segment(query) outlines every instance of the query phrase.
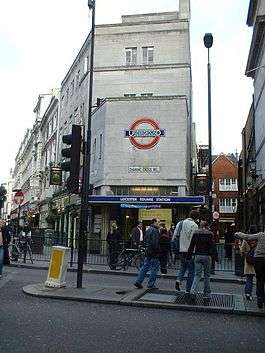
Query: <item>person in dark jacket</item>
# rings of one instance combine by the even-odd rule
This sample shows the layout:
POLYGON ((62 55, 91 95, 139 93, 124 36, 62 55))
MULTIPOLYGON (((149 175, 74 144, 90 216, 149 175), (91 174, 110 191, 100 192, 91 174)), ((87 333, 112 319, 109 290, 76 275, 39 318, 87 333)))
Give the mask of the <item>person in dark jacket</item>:
POLYGON ((121 249, 122 236, 118 229, 116 222, 113 222, 111 226, 111 229, 109 233, 108 231, 107 237, 106 239, 108 244, 109 250, 109 256, 110 258, 109 263, 110 267, 112 270, 116 270, 116 264, 119 253, 121 249))
POLYGON ((209 299, 211 294, 210 283, 211 261, 218 261, 218 255, 216 250, 214 238, 214 234, 208 229, 208 222, 205 220, 200 220, 200 228, 194 232, 188 251, 187 256, 187 260, 192 258, 194 251, 195 257, 194 261, 195 267, 195 274, 190 293, 193 298, 196 293, 202 273, 202 270, 204 270, 204 298, 209 299))
POLYGON ((144 239, 144 235, 142 227, 142 222, 139 221, 136 227, 133 228, 131 234, 131 247, 137 249, 143 241, 144 239))
POLYGON ((143 288, 142 283, 144 280, 146 274, 150 269, 150 274, 147 286, 147 288, 152 289, 156 289, 155 284, 157 276, 160 266, 159 258, 160 252, 160 240, 159 223, 159 219, 152 219, 152 223, 146 231, 144 240, 146 249, 144 263, 139 272, 136 281, 134 285, 139 289, 143 288))
POLYGON ((9 226, 3 221, 2 224, 1 231, 2 229, 3 241, 3 247, 4 257, 3 261, 4 265, 8 265, 10 264, 9 251, 9 244, 11 240, 11 231, 9 226))
POLYGON ((164 223, 160 224, 160 263, 161 273, 163 274, 167 274, 167 269, 168 255, 170 250, 171 244, 169 235, 164 223))
POLYGON ((7 246, 7 251, 8 249, 8 245, 10 241, 9 236, 9 232, 8 234, 7 229, 4 221, 2 220, 0 220, 0 279, 2 278, 2 274, 4 262, 4 250, 7 246))

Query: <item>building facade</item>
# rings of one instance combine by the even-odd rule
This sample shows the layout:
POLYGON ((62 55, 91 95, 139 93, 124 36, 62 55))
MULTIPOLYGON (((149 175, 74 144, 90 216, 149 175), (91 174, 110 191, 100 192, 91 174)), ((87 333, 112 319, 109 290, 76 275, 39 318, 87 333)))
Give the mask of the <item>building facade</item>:
POLYGON ((258 224, 260 229, 264 231, 265 221, 264 211, 265 209, 265 123, 264 119, 265 101, 265 39, 265 2, 262 0, 251 0, 249 6, 247 25, 253 28, 253 33, 246 70, 246 76, 253 78, 254 90, 253 109, 254 119, 255 141, 255 157, 252 162, 253 162, 255 171, 255 181, 253 186, 256 190, 254 197, 257 203, 258 217, 258 224))
POLYGON ((221 153, 214 159, 212 164, 213 186, 213 205, 214 209, 219 215, 217 219, 219 224, 217 228, 219 229, 219 234, 221 237, 224 233, 225 229, 235 222, 237 209, 238 197, 238 173, 237 158, 233 155, 226 155, 221 153))

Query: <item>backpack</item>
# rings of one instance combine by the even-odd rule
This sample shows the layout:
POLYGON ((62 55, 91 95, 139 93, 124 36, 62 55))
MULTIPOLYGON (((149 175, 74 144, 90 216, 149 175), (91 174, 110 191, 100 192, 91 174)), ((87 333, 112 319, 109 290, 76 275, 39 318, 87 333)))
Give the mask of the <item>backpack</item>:
POLYGON ((252 267, 254 264, 254 257, 255 247, 253 248, 251 248, 246 255, 246 260, 247 264, 251 265, 252 267))
POLYGON ((176 228, 177 226, 177 231, 174 237, 173 242, 173 249, 176 254, 178 254, 180 250, 180 235, 182 230, 183 222, 184 221, 180 221, 177 225, 176 228))

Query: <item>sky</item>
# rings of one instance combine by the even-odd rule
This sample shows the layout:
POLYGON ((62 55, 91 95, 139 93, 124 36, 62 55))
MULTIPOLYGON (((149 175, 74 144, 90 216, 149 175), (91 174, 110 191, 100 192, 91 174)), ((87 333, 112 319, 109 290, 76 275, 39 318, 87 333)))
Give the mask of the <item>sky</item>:
MULTIPOLYGON (((34 121, 33 111, 39 94, 49 93, 52 88, 60 87, 61 82, 82 45, 90 29, 90 16, 86 0, 9 0, 0 2, 0 93, 1 123, 0 154, 0 183, 8 180, 10 168, 14 167, 15 156, 27 128, 31 128, 34 121)), ((245 123, 252 99, 253 87, 252 80, 244 75, 253 30, 246 25, 249 0, 191 0, 191 44, 193 87, 193 118, 197 126, 197 143, 207 145, 207 50, 203 44, 203 35, 209 32, 213 34, 214 42, 211 52, 212 90, 212 133, 213 153, 230 153, 241 152, 241 131, 245 123)), ((121 22, 121 14, 129 14, 170 11, 176 11, 178 7, 178 0, 97 0, 96 24, 113 23, 121 22)))

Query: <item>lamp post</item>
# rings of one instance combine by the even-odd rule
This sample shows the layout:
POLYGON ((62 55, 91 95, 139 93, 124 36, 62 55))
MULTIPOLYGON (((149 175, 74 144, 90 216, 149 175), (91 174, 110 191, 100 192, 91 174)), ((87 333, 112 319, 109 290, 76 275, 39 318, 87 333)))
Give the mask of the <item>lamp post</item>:
POLYGON ((84 257, 84 250, 86 247, 86 234, 89 233, 89 229, 91 225, 91 210, 88 204, 88 198, 91 192, 90 187, 90 160, 91 138, 91 122, 93 98, 93 81, 94 59, 94 48, 95 26, 95 14, 96 0, 88 0, 88 6, 92 13, 91 37, 90 44, 90 63, 89 86, 89 96, 88 117, 87 126, 86 141, 84 150, 83 171, 82 179, 81 202, 80 224, 79 231, 78 258, 77 281, 77 288, 82 288, 83 267, 84 257))
POLYGON ((211 33, 206 33, 204 36, 204 44, 205 46, 208 50, 208 62, 207 66, 208 80, 208 203, 210 222, 212 219, 212 146, 211 115, 211 74, 210 53, 210 48, 212 47, 213 43, 213 37, 211 33))

